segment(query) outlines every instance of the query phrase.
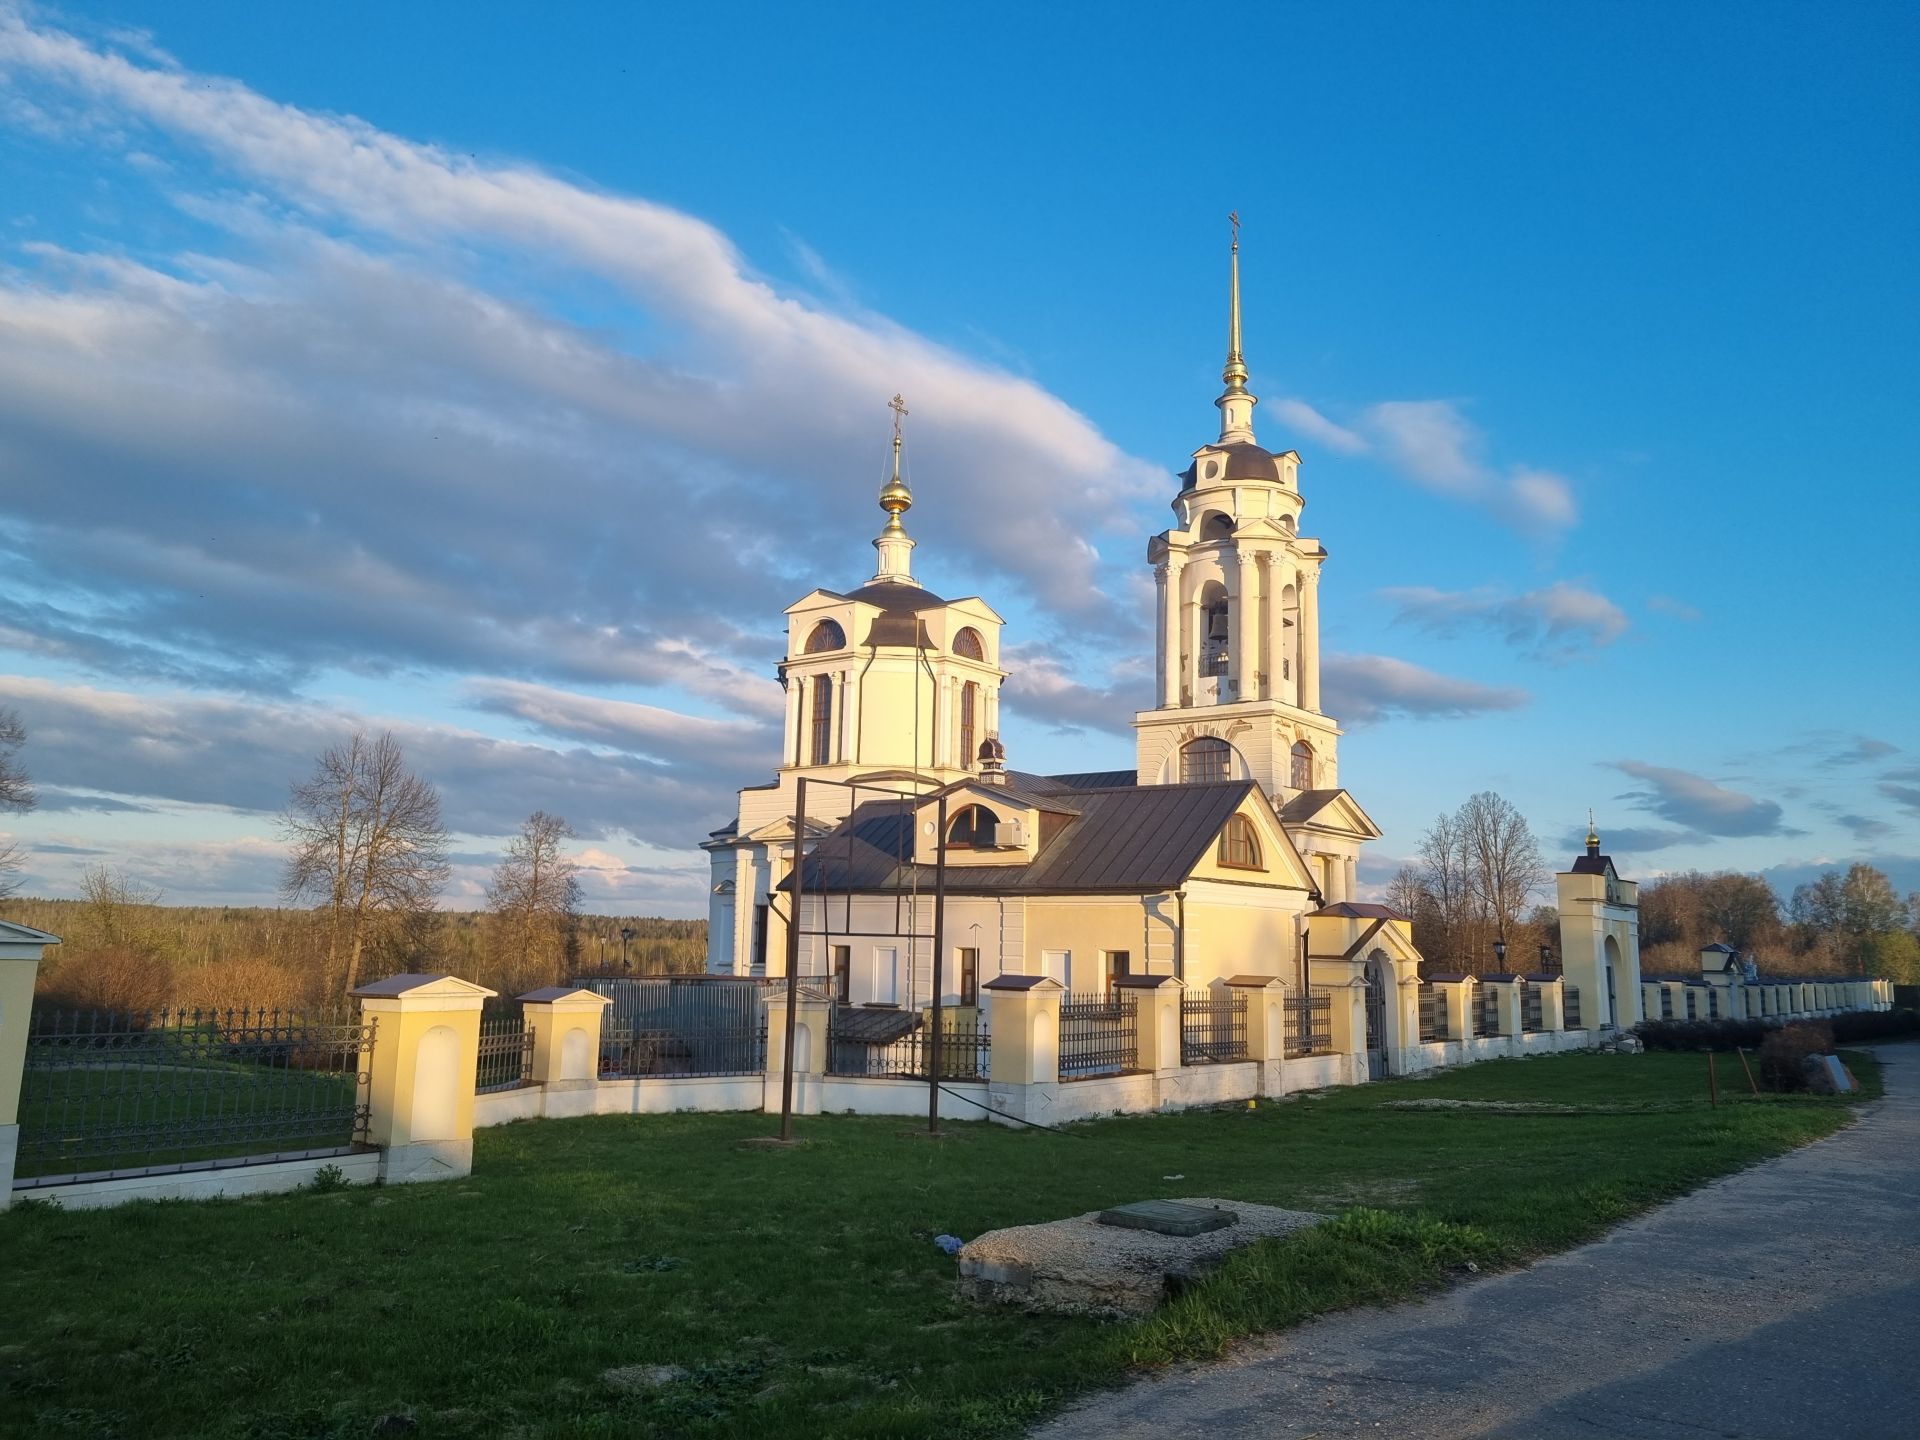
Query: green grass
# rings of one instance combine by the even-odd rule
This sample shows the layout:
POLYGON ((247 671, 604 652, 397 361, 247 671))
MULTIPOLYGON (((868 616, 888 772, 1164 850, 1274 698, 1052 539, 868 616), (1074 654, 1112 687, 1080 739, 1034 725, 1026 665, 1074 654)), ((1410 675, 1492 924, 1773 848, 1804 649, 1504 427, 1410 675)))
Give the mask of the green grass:
MULTIPOLYGON (((804 1147, 775 1152, 736 1143, 771 1130, 768 1116, 683 1116, 524 1123, 479 1133, 473 1178, 457 1183, 71 1214, 33 1207, 0 1218, 0 1433, 90 1436, 365 1437, 383 1415, 409 1416, 421 1437, 749 1436, 981 1437, 1014 1434, 1076 1394, 1148 1365, 1216 1354, 1237 1337, 1341 1306, 1389 1301, 1445 1284, 1471 1261, 1484 1271, 1574 1244, 1655 1203, 1845 1124, 1845 1102, 1730 1095, 1708 1108, 1704 1055, 1652 1054, 1497 1061, 1442 1075, 1239 1109, 1104 1121, 1056 1135, 962 1123, 944 1144, 911 1137, 910 1121, 828 1116, 799 1122, 804 1147), (1115 1324, 962 1307, 952 1296, 954 1265, 930 1239, 1059 1217, 1126 1200, 1197 1193, 1342 1213, 1332 1225, 1239 1254, 1212 1279, 1141 1323, 1115 1324), (1563 1115, 1384 1108, 1386 1100, 1433 1097, 1609 1106, 1563 1115), (607 1371, 677 1365, 685 1379, 622 1391, 607 1371)), ((1872 1060, 1852 1055, 1854 1074, 1876 1087, 1872 1060)))

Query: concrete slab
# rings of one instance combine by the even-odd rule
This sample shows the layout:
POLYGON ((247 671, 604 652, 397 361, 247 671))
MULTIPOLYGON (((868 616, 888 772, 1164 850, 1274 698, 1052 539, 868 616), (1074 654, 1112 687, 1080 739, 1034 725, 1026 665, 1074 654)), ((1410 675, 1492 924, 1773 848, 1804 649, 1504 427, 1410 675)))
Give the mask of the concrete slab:
POLYGON ((1212 1198, 1186 1198, 1172 1204, 1231 1213, 1237 1218, 1227 1226, 1192 1235, 1170 1235, 1100 1223, 1100 1210, 1062 1220, 987 1232, 959 1251, 960 1293, 970 1300, 1017 1304, 1026 1309, 1098 1315, 1114 1318, 1144 1315, 1213 1268, 1231 1252, 1265 1238, 1277 1238, 1321 1222, 1324 1215, 1212 1198))

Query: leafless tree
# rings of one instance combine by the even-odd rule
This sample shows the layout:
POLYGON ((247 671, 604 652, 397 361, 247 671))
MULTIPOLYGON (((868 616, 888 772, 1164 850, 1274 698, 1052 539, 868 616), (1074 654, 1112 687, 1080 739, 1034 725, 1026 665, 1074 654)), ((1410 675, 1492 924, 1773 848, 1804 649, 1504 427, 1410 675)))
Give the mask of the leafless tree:
POLYGON ((344 963, 344 991, 357 985, 362 956, 378 929, 393 919, 431 908, 449 873, 439 798, 433 784, 407 771, 400 745, 389 732, 374 740, 357 731, 343 744, 325 750, 308 780, 294 783, 281 831, 293 846, 282 888, 290 900, 307 900, 321 908, 327 939, 325 964, 329 985, 344 963))
POLYGON ((1432 926, 1439 933, 1421 938, 1422 945, 1432 944, 1450 963, 1476 969, 1473 940, 1474 896, 1466 848, 1459 817, 1442 813, 1423 835, 1419 850, 1421 887, 1429 903, 1432 926))
MULTIPOLYGON (((0 811, 24 812, 33 809, 37 803, 37 797, 27 773, 18 760, 18 752, 27 739, 25 727, 17 711, 11 707, 0 707, 0 811)), ((0 899, 18 889, 17 875, 25 860, 25 852, 17 841, 0 838, 0 899)))
POLYGON ((563 845, 575 836, 565 819, 538 810, 528 818, 494 872, 488 889, 489 907, 500 923, 497 933, 502 944, 515 947, 515 953, 502 955, 502 970, 516 982, 555 979, 579 905, 578 865, 564 854, 563 845))
POLYGON ((1461 808, 1454 820, 1460 834, 1469 884, 1480 917, 1494 925, 1498 937, 1511 938, 1519 928, 1522 914, 1548 875, 1535 837, 1525 817, 1511 803, 1492 791, 1476 793, 1461 808))

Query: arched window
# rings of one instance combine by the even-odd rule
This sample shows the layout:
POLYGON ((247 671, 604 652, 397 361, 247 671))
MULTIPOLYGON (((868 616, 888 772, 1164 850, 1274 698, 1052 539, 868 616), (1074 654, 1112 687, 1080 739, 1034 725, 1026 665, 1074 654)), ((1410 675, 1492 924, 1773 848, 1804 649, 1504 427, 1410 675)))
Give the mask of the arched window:
POLYGON ((817 623, 809 634, 804 647, 804 653, 816 653, 832 651, 846 647, 845 633, 838 623, 828 618, 817 623))
POLYGON ((961 688, 959 702, 959 764, 965 768, 971 768, 977 763, 977 713, 980 688, 976 682, 968 681, 961 688))
POLYGON ((1294 743, 1291 752, 1291 766, 1290 783, 1293 788, 1303 790, 1313 788, 1313 749, 1305 740, 1294 743))
POLYGON ((1261 853, 1256 829, 1252 821, 1244 815, 1237 814, 1230 818, 1221 836, 1218 851, 1218 861, 1224 866, 1257 870, 1262 868, 1261 853))
POLYGON ((830 763, 832 750, 833 681, 830 676, 822 675, 812 680, 811 741, 811 764, 824 765, 830 763))
POLYGON ((1180 759, 1180 779, 1183 784, 1223 781, 1231 778, 1233 748, 1227 741, 1211 737, 1204 737, 1188 742, 1182 749, 1180 759))
POLYGON ((1209 581, 1200 593, 1201 618, 1199 675, 1204 676, 1225 675, 1229 669, 1230 633, 1229 601, 1225 589, 1217 582, 1209 581))
POLYGON ((998 817, 990 810, 980 805, 968 805, 950 818, 947 835, 948 848, 991 848, 996 844, 998 832, 998 817))
POLYGON ((1234 526, 1231 517, 1219 512, 1210 512, 1202 521, 1200 532, 1200 541, 1205 542, 1227 540, 1232 537, 1234 526))
POLYGON ((954 638, 953 651, 956 656, 981 661, 985 660, 983 639, 978 631, 970 626, 960 630, 954 638))

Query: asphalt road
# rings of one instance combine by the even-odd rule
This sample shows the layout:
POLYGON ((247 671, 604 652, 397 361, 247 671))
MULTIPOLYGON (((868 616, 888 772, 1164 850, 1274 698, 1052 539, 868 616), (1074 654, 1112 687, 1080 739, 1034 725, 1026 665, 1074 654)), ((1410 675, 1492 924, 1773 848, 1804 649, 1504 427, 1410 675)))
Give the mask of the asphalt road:
POLYGON ((1036 1440, 1249 1440, 1253 1437, 1498 1437, 1502 1440, 1740 1438, 1744 1440, 1920 1440, 1920 1046, 1883 1047, 1887 1095, 1841 1134, 1710 1185, 1581 1248, 1521 1271, 1467 1284, 1429 1302, 1335 1315, 1277 1337, 1225 1364, 1188 1369, 1097 1398, 1036 1433, 1036 1440))

